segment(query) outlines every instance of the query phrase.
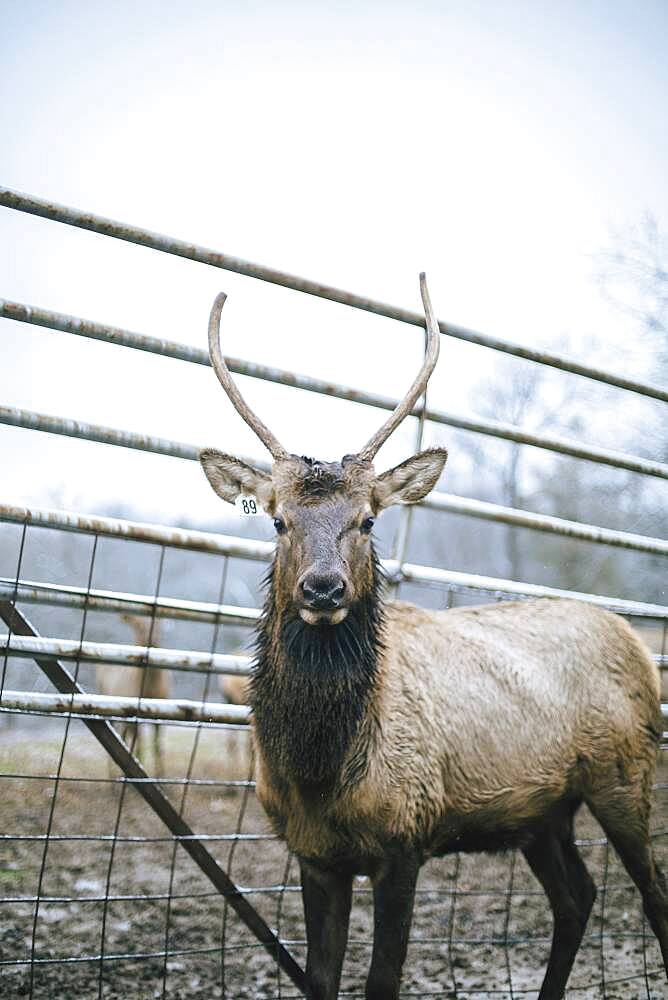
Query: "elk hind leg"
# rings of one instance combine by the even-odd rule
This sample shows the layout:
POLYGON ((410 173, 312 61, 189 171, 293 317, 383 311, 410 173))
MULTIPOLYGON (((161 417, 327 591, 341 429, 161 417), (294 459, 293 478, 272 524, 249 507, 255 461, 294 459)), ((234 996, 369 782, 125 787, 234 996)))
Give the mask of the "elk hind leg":
POLYGON ((546 973, 539 995, 539 1000, 561 1000, 580 945, 596 894, 595 886, 578 852, 573 839, 572 816, 568 815, 559 825, 552 825, 537 835, 523 851, 528 864, 546 892, 552 910, 554 923, 552 945, 546 973))
POLYGON ((622 861, 627 871, 642 895, 644 910, 651 927, 659 942, 665 970, 668 978, 668 890, 664 876, 654 859, 649 834, 649 796, 642 796, 641 802, 633 787, 620 786, 588 804, 622 861))

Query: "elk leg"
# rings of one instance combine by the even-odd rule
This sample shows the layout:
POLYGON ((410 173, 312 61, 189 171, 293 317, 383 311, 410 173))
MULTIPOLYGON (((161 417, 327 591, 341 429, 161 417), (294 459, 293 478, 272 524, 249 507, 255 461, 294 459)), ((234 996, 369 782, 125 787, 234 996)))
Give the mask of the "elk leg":
POLYGON ((161 726, 156 723, 153 727, 154 731, 153 735, 154 749, 154 765, 156 777, 163 777, 162 743, 162 737, 161 726))
POLYGON ((561 839, 561 846, 566 864, 569 871, 571 889, 580 905, 580 915, 583 922, 583 930, 586 925, 597 895, 596 886, 579 853, 571 830, 570 837, 561 839))
POLYGON ((406 852, 385 862, 374 879, 374 937, 372 961, 366 987, 366 1000, 396 1000, 399 996, 400 981, 407 948, 413 910, 416 883, 420 866, 420 856, 415 852, 406 852))
POLYGON ((570 821, 560 829, 551 828, 540 834, 523 851, 528 864, 547 894, 553 914, 554 925, 551 951, 545 976, 539 995, 539 1000, 561 1000, 576 956, 595 897, 595 888, 573 841, 570 821))
POLYGON ((614 793, 606 797, 603 802, 598 801, 589 805, 621 859, 627 871, 641 893, 645 912, 651 927, 659 942, 665 970, 668 978, 668 891, 663 873, 654 859, 649 836, 649 808, 641 805, 624 789, 616 789, 614 793))
POLYGON ((352 876, 325 869, 300 859, 302 890, 308 948, 306 970, 308 1000, 336 1000, 347 939, 352 895, 352 876))
POLYGON ((123 729, 122 737, 124 741, 128 746, 133 754, 137 759, 141 760, 141 726, 139 723, 129 722, 124 724, 123 729))

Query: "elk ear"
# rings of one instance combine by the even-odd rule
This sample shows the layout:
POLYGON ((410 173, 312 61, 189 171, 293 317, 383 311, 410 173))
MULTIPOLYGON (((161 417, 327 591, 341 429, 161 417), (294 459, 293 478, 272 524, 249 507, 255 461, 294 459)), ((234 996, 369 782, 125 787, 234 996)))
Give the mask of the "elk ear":
POLYGON ((237 458, 220 452, 214 449, 202 449, 199 456, 202 467, 214 491, 223 499, 232 504, 240 494, 253 495, 266 510, 269 506, 273 492, 271 477, 237 458))
POLYGON ((419 502, 434 488, 441 474, 447 458, 447 450, 435 448, 418 453, 399 465, 381 474, 376 480, 373 488, 372 505, 379 511, 395 504, 409 504, 419 502))

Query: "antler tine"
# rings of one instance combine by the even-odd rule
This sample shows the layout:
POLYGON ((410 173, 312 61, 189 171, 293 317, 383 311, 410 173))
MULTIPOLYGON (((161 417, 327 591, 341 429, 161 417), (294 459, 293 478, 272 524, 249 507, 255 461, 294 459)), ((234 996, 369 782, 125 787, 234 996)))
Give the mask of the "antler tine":
POLYGON ((280 444, 276 438, 261 420, 249 408, 235 384, 227 366, 220 347, 220 324, 222 311, 227 295, 221 291, 214 300, 209 319, 208 334, 209 352, 211 363, 221 385, 237 411, 260 439, 270 452, 275 460, 286 457, 288 453, 280 444))
POLYGON ((416 402, 425 391, 430 377, 438 360, 440 344, 439 327, 432 306, 427 286, 426 276, 423 271, 420 275, 420 288, 425 314, 428 339, 424 362, 418 375, 405 396, 385 423, 373 436, 358 454, 361 459, 371 461, 379 449, 395 429, 412 410, 416 402))

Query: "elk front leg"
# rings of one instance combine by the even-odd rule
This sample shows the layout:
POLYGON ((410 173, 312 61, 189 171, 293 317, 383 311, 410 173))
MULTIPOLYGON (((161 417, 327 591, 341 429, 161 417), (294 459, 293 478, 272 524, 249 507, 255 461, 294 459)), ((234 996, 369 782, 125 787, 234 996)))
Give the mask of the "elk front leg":
POLYGON ((308 948, 306 971, 308 989, 307 1000, 336 1000, 347 939, 352 895, 352 876, 325 869, 300 859, 302 890, 308 948))
POLYGON ((374 886, 374 937, 372 961, 366 987, 366 1000, 396 1000, 399 996, 400 981, 407 948, 413 910, 416 883, 421 861, 417 852, 402 852, 383 863, 373 880, 374 886))

